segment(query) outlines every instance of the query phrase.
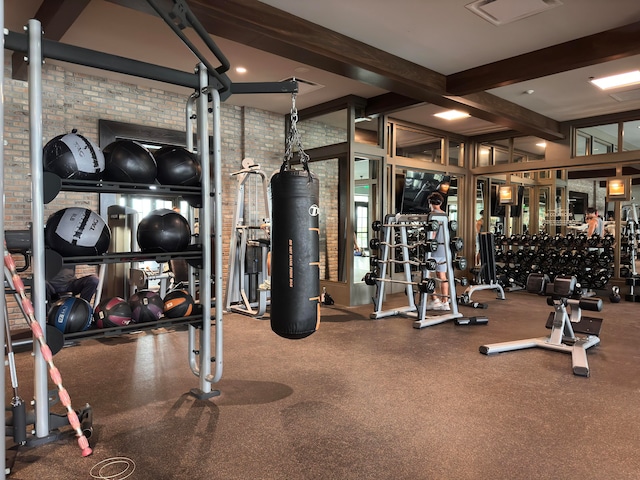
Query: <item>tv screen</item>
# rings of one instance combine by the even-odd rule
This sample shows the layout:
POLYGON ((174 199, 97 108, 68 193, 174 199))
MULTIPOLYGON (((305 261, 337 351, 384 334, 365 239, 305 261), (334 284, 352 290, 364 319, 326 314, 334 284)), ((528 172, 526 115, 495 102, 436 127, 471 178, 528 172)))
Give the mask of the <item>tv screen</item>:
POLYGON ((428 196, 433 192, 437 191, 443 195, 445 201, 441 208, 446 211, 447 197, 451 180, 450 176, 442 174, 412 171, 407 171, 404 180, 404 185, 402 197, 402 206, 401 213, 405 214, 416 213, 420 214, 429 213, 428 196))

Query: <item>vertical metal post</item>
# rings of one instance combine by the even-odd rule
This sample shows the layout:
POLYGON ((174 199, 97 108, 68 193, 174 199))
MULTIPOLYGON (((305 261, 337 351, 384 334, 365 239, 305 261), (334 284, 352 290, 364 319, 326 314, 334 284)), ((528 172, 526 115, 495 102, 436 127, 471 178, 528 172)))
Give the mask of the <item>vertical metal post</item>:
POLYGON ((214 209, 213 239, 214 249, 214 283, 216 307, 215 312, 215 374, 208 377, 208 381, 214 383, 219 381, 222 375, 223 367, 223 309, 222 305, 223 299, 222 287, 223 283, 222 274, 222 229, 222 184, 221 153, 220 120, 220 96, 218 90, 212 90, 212 99, 213 146, 212 150, 213 157, 214 209))
MULTIPOLYGON (((42 101, 42 65, 41 24, 38 20, 32 19, 28 23, 29 52, 28 59, 29 131, 31 168, 31 184, 32 249, 33 265, 37 267, 33 269, 33 279, 32 296, 35 317, 44 332, 46 332, 45 305, 46 293, 44 267, 45 262, 44 249, 44 215, 43 180, 43 163, 42 154, 43 150, 42 101)), ((34 343, 35 362, 34 377, 34 388, 36 423, 36 436, 40 438, 50 434, 47 374, 47 367, 42 355, 38 341, 34 343)))
MULTIPOLYGON (((5 207, 4 196, 4 60, 5 56, 4 51, 4 0, 0 0, 0 27, 2 30, 2 48, 0 52, 0 64, 3 67, 0 73, 0 233, 3 239, 3 247, 4 245, 5 231, 4 224, 5 207)), ((0 479, 4 480, 6 477, 6 454, 6 437, 2 436, 0 443, 0 475, 0 479)), ((2 387, 2 392, 5 392, 5 374, 6 370, 3 365, 0 374, 0 384, 2 387)), ((5 297, 4 292, 0 296, 0 312, 5 312, 5 297)), ((5 338, 4 328, 0 328, 0 345, 4 345, 6 341, 11 341, 5 338)), ((0 399, 0 411, 5 411, 5 395, 3 394, 0 399)), ((9 322, 8 316, 3 321, 9 322)))

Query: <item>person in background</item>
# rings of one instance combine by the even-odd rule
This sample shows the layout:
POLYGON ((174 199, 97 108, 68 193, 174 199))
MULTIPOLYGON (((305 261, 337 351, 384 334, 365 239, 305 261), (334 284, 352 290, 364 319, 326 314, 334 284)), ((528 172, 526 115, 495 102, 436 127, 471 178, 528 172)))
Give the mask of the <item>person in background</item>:
POLYGON ((602 237, 603 229, 603 224, 597 215, 597 210, 592 207, 588 207, 585 216, 587 224, 587 233, 588 237, 596 236, 598 237, 602 237))
MULTIPOLYGON (((427 308, 435 310, 450 310, 449 301, 449 285, 447 281, 447 261, 445 249, 446 248, 443 228, 441 225, 436 234, 435 239, 438 243, 438 249, 430 255, 437 261, 436 276, 439 281, 437 282, 436 291, 432 297, 432 301, 427 303, 427 308)), ((434 192, 429 195, 428 200, 431 213, 447 215, 440 206, 444 203, 444 198, 439 192, 434 192)))
POLYGON ((479 234, 483 231, 484 223, 484 210, 481 210, 479 214, 480 216, 476 221, 475 227, 476 231, 476 254, 475 265, 480 265, 480 249, 479 234))
POLYGON ((69 293, 74 296, 78 295, 85 300, 90 303, 98 287, 99 280, 96 275, 88 275, 78 278, 76 275, 76 267, 73 265, 63 265, 59 272, 51 279, 48 282, 52 288, 54 293, 58 295, 63 295, 69 293))

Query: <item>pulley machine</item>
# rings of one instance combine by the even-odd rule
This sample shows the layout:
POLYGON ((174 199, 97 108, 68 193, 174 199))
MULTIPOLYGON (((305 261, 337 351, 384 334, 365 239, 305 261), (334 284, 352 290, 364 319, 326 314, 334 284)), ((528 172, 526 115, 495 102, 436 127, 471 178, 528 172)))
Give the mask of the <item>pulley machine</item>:
POLYGON ((252 159, 246 157, 242 162, 242 169, 231 174, 236 177, 238 183, 236 205, 233 220, 234 229, 231 234, 227 288, 225 303, 225 310, 260 318, 264 315, 269 302, 270 284, 270 277, 268 269, 268 258, 270 250, 270 211, 268 191, 268 180, 258 164, 252 159))

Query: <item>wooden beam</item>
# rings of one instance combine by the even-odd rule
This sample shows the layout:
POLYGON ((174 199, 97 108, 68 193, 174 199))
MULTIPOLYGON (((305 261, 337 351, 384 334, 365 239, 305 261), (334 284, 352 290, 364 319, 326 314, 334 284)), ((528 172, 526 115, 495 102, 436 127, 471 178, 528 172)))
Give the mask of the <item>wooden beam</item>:
POLYGON ((640 54, 640 21, 631 24, 574 40, 470 69, 446 76, 447 90, 449 94, 462 96, 550 75, 640 54))
MULTIPOLYGON (((500 109, 509 103, 487 94, 481 98, 466 99, 459 97, 448 97, 446 90, 446 77, 439 73, 313 23, 305 20, 256 0, 186 0, 194 15, 210 34, 228 39, 264 51, 371 85, 414 100, 418 103, 426 102, 453 109, 466 109, 472 116, 550 140, 563 138, 562 132, 553 129, 554 121, 513 104, 509 104, 508 111, 501 114, 500 109), (486 106, 482 104, 483 100, 490 103, 486 106)), ((108 0, 114 3, 144 11, 139 0, 108 0)))
MULTIPOLYGON (((91 0, 44 0, 35 15, 34 18, 40 21, 42 28, 44 38, 57 41, 61 39, 69 28, 71 27, 91 0)), ((19 52, 14 52, 12 56, 12 79, 27 81, 27 65, 24 59, 25 55, 19 52)))

